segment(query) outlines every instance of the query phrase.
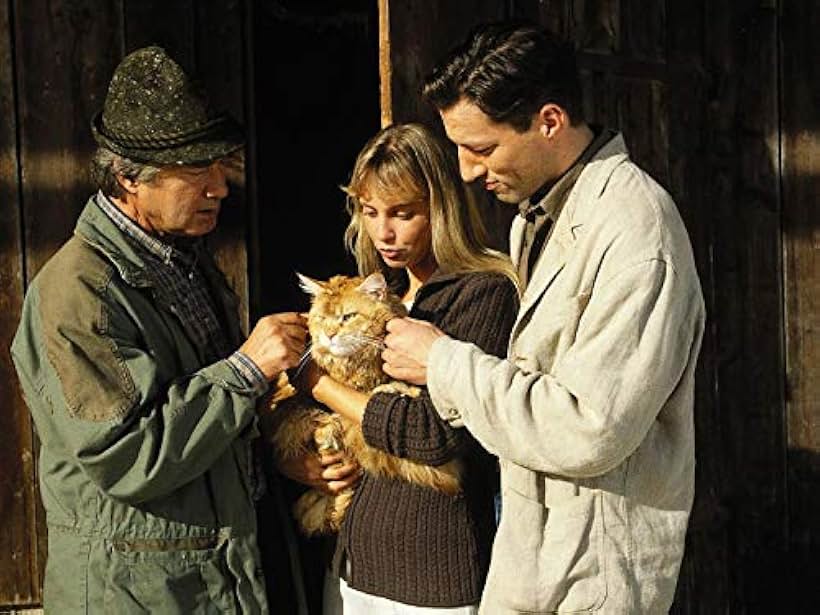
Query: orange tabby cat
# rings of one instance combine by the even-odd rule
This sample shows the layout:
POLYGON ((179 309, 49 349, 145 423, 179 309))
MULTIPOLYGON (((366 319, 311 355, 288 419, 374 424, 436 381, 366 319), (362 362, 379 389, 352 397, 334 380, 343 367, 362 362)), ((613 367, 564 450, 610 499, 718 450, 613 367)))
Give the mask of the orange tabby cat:
MULTIPOLYGON (((312 296, 308 319, 308 327, 312 342, 310 350, 311 358, 334 379, 362 392, 392 392, 415 397, 420 393, 418 388, 389 378, 382 370, 381 354, 386 324, 393 317, 406 315, 406 310, 398 297, 388 291, 383 274, 375 273, 365 278, 337 275, 323 283, 299 274, 302 288, 312 296)), ((455 460, 437 468, 390 455, 365 443, 360 425, 329 411, 307 394, 295 393, 291 397, 275 396, 268 413, 263 416, 263 428, 273 445, 274 454, 282 461, 317 451, 348 451, 366 472, 408 481, 452 494, 459 493, 459 464, 455 460)), ((310 489, 299 498, 294 507, 294 514, 303 532, 309 535, 337 531, 353 493, 352 487, 336 495, 331 495, 317 489, 310 489)))

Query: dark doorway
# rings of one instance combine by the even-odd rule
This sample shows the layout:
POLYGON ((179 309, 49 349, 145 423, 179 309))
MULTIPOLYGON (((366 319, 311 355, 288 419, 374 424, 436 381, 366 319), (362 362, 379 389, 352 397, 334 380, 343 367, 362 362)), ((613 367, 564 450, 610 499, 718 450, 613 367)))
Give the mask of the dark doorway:
POLYGON ((346 183, 358 150, 379 128, 378 24, 377 2, 370 0, 352 0, 342 3, 320 0, 258 1, 254 5, 253 48, 259 209, 255 233, 259 239, 259 269, 256 274, 258 305, 251 306, 262 313, 307 308, 307 299, 297 285, 296 271, 321 279, 337 273, 354 273, 354 263, 344 250, 342 236, 347 220, 340 184, 346 183))
MULTIPOLYGON (((322 280, 338 273, 355 273, 355 262, 344 250, 342 235, 347 224, 344 195, 338 186, 347 183, 357 152, 379 127, 378 20, 377 3, 373 0, 352 0, 342 3, 321 0, 257 1, 252 7, 252 77, 255 124, 256 190, 258 209, 255 228, 247 229, 258 258, 251 258, 251 324, 261 315, 279 311, 306 310, 309 302, 297 283, 296 271, 322 280)), ((259 506, 260 545, 272 613, 296 613, 299 600, 294 578, 294 553, 289 553, 283 523, 292 523, 288 509, 304 487, 278 476, 275 471, 269 473, 269 489, 259 506), (279 506, 272 494, 281 489, 285 506, 279 506)), ((306 600, 311 615, 320 613, 325 565, 333 547, 328 541, 298 537, 290 524, 290 535, 297 540, 306 600)))

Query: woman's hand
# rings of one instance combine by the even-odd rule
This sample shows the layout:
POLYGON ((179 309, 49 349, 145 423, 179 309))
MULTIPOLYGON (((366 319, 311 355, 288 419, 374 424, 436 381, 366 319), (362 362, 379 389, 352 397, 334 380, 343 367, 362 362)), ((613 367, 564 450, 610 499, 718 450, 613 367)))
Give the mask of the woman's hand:
POLYGON ((287 478, 320 490, 326 493, 334 495, 355 484, 361 476, 361 469, 357 462, 346 457, 343 452, 322 455, 310 454, 279 462, 277 466, 280 472, 287 478))

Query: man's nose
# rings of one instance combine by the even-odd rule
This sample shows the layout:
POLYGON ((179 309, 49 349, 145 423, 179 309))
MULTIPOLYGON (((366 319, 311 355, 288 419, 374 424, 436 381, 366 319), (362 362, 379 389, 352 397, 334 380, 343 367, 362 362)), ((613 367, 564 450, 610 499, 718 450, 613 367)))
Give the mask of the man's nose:
POLYGON ((458 147, 458 156, 459 168, 462 179, 468 183, 473 181, 487 174, 487 168, 477 157, 465 148, 458 147))
POLYGON ((223 199, 228 196, 229 191, 227 183, 225 171, 220 163, 216 162, 210 166, 207 178, 206 191, 206 197, 214 199, 223 199))

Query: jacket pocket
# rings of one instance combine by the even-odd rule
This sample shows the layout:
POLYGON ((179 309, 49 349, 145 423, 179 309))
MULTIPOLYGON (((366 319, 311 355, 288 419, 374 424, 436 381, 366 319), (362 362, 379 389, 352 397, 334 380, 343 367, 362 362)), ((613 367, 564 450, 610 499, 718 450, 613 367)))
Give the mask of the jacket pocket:
POLYGON ((594 611, 602 605, 607 593, 603 548, 603 534, 600 492, 584 489, 549 506, 532 499, 509 486, 504 490, 503 513, 494 545, 492 570, 488 579, 488 593, 492 593, 491 602, 503 607, 527 612, 550 613, 573 613, 594 611))
POLYGON ((110 561, 104 599, 107 612, 121 614, 141 613, 206 614, 236 613, 236 606, 225 566, 221 545, 207 543, 216 543, 216 539, 201 538, 155 539, 114 540, 109 544, 110 561))

